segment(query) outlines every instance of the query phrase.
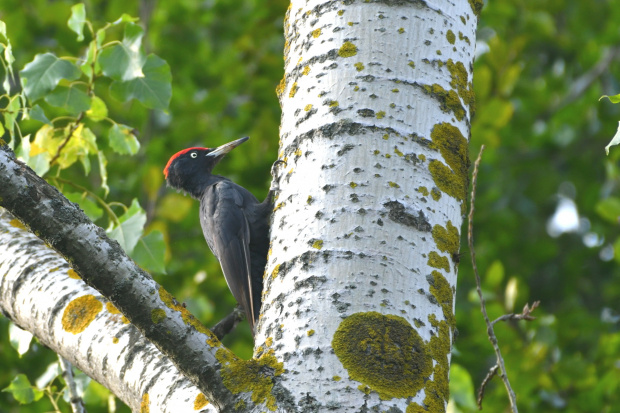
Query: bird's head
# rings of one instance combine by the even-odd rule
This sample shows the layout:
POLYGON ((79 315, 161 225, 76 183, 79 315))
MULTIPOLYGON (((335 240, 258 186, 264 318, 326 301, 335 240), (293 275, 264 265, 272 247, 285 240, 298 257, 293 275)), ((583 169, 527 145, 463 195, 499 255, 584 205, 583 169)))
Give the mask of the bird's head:
POLYGON ((193 195, 200 191, 211 174, 213 168, 226 154, 239 145, 249 139, 249 137, 246 137, 227 143, 216 148, 208 148, 194 147, 185 149, 174 154, 169 160, 163 172, 168 185, 174 188, 183 190, 193 195))

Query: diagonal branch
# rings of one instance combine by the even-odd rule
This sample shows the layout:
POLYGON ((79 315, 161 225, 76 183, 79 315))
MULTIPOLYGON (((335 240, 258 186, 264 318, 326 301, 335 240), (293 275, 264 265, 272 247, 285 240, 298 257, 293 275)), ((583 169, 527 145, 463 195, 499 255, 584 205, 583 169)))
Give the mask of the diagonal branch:
POLYGON ((147 339, 154 343, 160 351, 167 355, 183 374, 195 384, 216 407, 223 408, 234 403, 235 397, 224 385, 220 373, 221 364, 215 354, 231 354, 210 331, 201 325, 193 316, 131 259, 125 253, 117 242, 108 238, 104 230, 91 222, 79 208, 22 163, 16 160, 12 151, 5 145, 0 147, 0 206, 7 209, 48 245, 62 255, 87 284, 94 288, 115 305, 147 339))

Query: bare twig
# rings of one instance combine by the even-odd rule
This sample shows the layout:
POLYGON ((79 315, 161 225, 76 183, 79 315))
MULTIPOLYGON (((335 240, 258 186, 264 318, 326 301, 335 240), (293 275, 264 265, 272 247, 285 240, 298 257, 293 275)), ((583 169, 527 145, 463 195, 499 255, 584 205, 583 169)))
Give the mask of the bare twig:
POLYGON ((65 139, 58 148, 56 153, 49 163, 50 166, 52 166, 56 160, 60 157, 61 152, 68 143, 71 138, 77 129, 85 114, 85 112, 81 112, 76 119, 74 124, 72 125, 66 138, 65 139))
POLYGON ((493 325, 498 322, 502 321, 517 320, 525 320, 530 321, 536 318, 530 314, 540 305, 540 301, 535 301, 531 307, 526 303, 521 314, 510 314, 504 315, 498 318, 491 323, 493 325))
POLYGON ((70 398, 70 403, 73 413, 85 413, 85 409, 83 399, 79 395, 77 391, 76 382, 75 382, 71 363, 62 356, 58 355, 60 362, 60 368, 61 368, 63 377, 65 380, 70 398))
POLYGON ((473 221, 476 185, 478 170, 484 148, 483 144, 474 166, 472 181, 471 203, 468 221, 468 241, 473 268, 475 276, 477 292, 479 296, 481 306, 481 310, 487 326, 487 334, 496 354, 497 362, 500 372, 500 376, 506 388, 510 402, 511 409, 513 413, 518 413, 516 401, 516 396, 509 382, 503 358, 493 329, 493 325, 488 316, 486 309, 485 301, 482 294, 481 283, 476 264, 473 237, 473 221))
POLYGON ((487 385, 490 381, 496 374, 499 367, 496 363, 494 366, 489 369, 489 371, 486 376, 482 382, 479 390, 478 393, 477 403, 479 410, 482 410, 482 401, 486 387, 487 385))

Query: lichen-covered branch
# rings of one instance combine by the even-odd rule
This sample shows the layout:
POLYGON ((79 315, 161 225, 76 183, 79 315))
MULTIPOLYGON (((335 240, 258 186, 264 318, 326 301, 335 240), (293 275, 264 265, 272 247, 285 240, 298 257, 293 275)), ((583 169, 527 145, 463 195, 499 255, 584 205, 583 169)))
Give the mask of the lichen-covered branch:
MULTIPOLYGON (((219 407, 234 403, 236 397, 224 386, 220 372, 221 363, 216 356, 229 353, 211 332, 204 327, 179 303, 126 255, 117 242, 109 239, 104 230, 92 223, 77 206, 68 200, 25 165, 15 159, 13 154, 7 146, 1 146, 0 154, 0 206, 5 208, 38 237, 64 257, 76 274, 118 308, 140 332, 171 360, 187 378, 197 385, 212 403, 219 407)), ((92 294, 66 296, 61 301, 48 304, 67 314, 59 328, 68 333, 82 334, 103 310, 103 301, 92 294)))

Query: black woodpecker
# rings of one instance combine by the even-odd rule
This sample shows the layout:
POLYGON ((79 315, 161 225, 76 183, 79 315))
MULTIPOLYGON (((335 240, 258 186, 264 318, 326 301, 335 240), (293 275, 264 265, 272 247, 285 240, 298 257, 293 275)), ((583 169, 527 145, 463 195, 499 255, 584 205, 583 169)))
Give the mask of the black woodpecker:
POLYGON ((168 186, 187 192, 194 198, 200 201, 200 220, 204 236, 209 247, 218 260, 230 290, 244 311, 249 322, 253 334, 260 311, 264 269, 266 264, 269 245, 269 219, 272 208, 272 190, 263 202, 259 203, 255 196, 247 190, 224 177, 212 174, 213 168, 226 154, 249 138, 245 137, 214 148, 206 148, 194 147, 182 150, 171 157, 164 169, 164 173, 168 186))

